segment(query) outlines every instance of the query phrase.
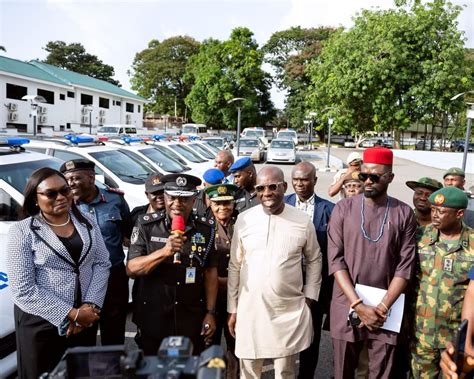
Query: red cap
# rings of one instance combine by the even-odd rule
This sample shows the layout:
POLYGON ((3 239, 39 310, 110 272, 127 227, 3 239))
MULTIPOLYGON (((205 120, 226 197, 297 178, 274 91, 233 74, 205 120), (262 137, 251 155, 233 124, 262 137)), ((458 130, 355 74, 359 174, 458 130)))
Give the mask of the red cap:
POLYGON ((179 215, 175 215, 172 220, 172 224, 171 229, 173 231, 180 231, 184 232, 185 228, 185 222, 183 216, 179 215))
POLYGON ((363 160, 364 164, 371 164, 392 165, 393 163, 393 153, 390 149, 383 147, 373 147, 365 150, 363 154, 363 160))

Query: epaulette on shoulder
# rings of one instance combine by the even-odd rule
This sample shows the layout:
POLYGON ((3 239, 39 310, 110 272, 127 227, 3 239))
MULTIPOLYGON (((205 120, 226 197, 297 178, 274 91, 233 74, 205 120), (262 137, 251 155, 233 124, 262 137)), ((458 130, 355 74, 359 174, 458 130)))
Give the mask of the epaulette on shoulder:
POLYGON ((141 224, 147 224, 158 221, 164 219, 165 213, 165 211, 157 211, 159 212, 147 213, 145 214, 140 216, 138 219, 141 224))
POLYGON ((107 186, 106 191, 110 193, 115 193, 120 195, 124 195, 124 191, 118 188, 108 187, 107 186))
POLYGON ((215 223, 215 221, 213 218, 209 218, 195 214, 194 213, 194 218, 195 222, 209 226, 214 227, 215 223))

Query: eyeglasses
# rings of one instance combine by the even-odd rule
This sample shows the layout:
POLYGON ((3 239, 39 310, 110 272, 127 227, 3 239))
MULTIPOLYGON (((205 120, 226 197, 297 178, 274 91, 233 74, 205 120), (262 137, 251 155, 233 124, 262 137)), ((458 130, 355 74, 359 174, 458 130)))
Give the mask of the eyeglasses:
POLYGON ((57 198, 58 194, 61 194, 63 196, 67 196, 70 194, 71 190, 69 186, 66 186, 58 190, 48 190, 44 192, 38 192, 36 193, 45 196, 50 200, 55 199, 57 198))
POLYGON ((279 185, 285 183, 283 182, 276 182, 278 183, 274 183, 266 185, 256 185, 255 188, 256 192, 264 192, 266 188, 267 189, 270 191, 276 191, 279 185))
POLYGON ((359 179, 360 180, 364 182, 368 179, 370 178, 371 182, 376 183, 378 183, 382 177, 392 172, 389 171, 381 175, 377 174, 371 174, 363 173, 359 173, 358 177, 359 179))

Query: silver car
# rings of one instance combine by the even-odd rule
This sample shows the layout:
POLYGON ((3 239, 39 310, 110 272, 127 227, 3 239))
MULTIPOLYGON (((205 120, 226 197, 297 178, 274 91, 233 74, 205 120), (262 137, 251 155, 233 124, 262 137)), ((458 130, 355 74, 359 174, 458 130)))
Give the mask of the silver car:
MULTIPOLYGON (((258 162, 262 161, 264 157, 264 145, 259 139, 255 138, 241 138, 240 141, 239 157, 249 156, 253 161, 258 162)), ((233 152, 235 157, 237 156, 236 145, 233 152)))
POLYGON ((273 139, 267 151, 267 162, 275 162, 279 163, 283 162, 294 163, 296 162, 296 154, 295 145, 292 140, 284 139, 273 139))

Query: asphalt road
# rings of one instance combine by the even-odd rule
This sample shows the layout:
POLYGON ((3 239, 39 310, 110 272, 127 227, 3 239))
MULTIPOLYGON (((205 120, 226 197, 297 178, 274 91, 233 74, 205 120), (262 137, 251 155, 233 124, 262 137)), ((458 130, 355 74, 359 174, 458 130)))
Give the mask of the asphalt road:
MULTIPOLYGON (((416 180, 423 176, 427 176, 442 181, 444 170, 423 166, 411 161, 396 158, 393 169, 395 176, 393 183, 389 186, 389 194, 411 205, 413 192, 404 183, 409 180, 416 180)), ((320 346, 320 354, 317 368, 315 378, 331 378, 333 374, 332 349, 331 339, 328 332, 323 331, 320 346)), ((315 190, 318 195, 322 197, 337 202, 337 198, 329 198, 327 191, 335 173, 318 171, 317 174, 318 179, 315 190)), ((324 167, 326 150, 322 149, 310 152, 301 152, 299 155, 301 160, 310 160, 314 163, 316 167, 324 167)), ((126 344, 131 349, 137 348, 133 338, 136 331, 135 325, 130 320, 130 315, 127 324, 126 344)), ((344 162, 350 152, 355 151, 355 149, 337 149, 331 148, 331 154, 339 158, 344 162)), ((284 172, 285 178, 289 184, 288 193, 292 193, 291 180, 291 171, 294 166, 280 164, 279 166, 284 172)), ((264 373, 263 378, 272 378, 273 374, 271 362, 268 362, 264 367, 264 373)), ((467 188, 474 184, 474 175, 466 175, 466 180, 467 188)), ((258 171, 264 164, 256 164, 258 171)))

